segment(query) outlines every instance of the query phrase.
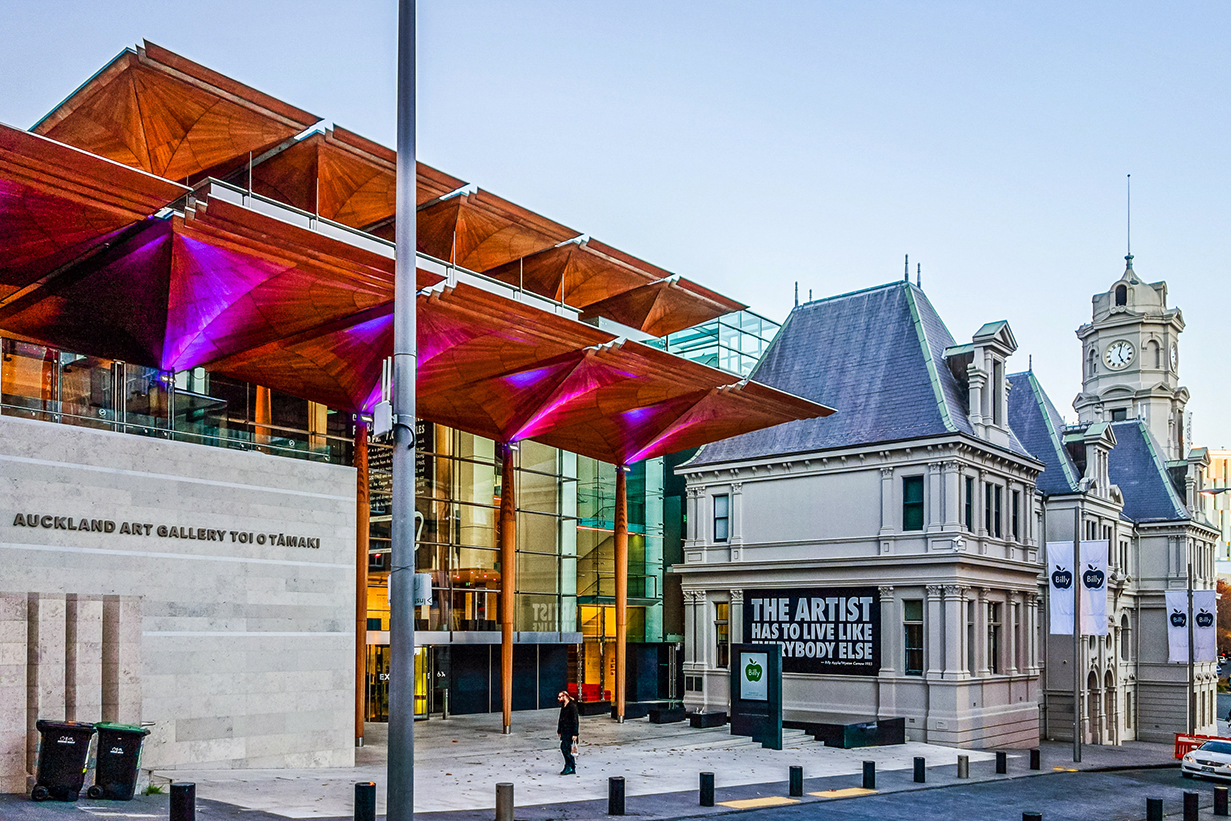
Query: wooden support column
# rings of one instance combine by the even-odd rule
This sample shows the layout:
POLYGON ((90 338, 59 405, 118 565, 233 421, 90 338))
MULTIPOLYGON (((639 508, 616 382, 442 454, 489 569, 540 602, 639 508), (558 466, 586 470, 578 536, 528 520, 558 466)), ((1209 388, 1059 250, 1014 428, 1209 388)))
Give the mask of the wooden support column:
POLYGON ((254 414, 254 441, 259 446, 269 446, 271 437, 271 429, 267 426, 271 424, 272 416, 271 396, 269 388, 257 385, 255 389, 254 414))
POLYGON ((501 627, 501 683, 503 734, 509 734, 511 725, 511 705, 513 685, 513 643, 514 607, 516 584, 516 512, 514 490, 514 475, 512 449, 506 444, 501 446, 502 460, 499 535, 501 570, 500 617, 501 627))
POLYGON ((368 455, 368 424, 361 419, 355 424, 353 462, 356 471, 356 645, 355 716, 355 732, 356 746, 362 746, 364 737, 367 647, 366 640, 367 634, 369 543, 370 531, 370 495, 368 455))
POLYGON ((616 717, 619 722, 624 722, 626 701, 626 668, 628 560, 627 479, 624 465, 616 465, 616 491, 614 521, 616 633, 616 717))

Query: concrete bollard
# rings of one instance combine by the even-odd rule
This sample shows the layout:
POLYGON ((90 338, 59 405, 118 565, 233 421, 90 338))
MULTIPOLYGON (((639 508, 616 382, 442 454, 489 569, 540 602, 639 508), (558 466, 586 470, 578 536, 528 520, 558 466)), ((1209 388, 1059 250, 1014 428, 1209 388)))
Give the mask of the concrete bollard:
POLYGON ((875 761, 863 761, 863 770, 862 785, 864 789, 871 790, 876 790, 876 768, 875 761))
POLYGON ((1038 812, 1022 812, 1022 821, 1042 821, 1042 814, 1038 812))
POLYGON ((1146 821, 1163 821, 1163 802, 1161 798, 1147 798, 1146 803, 1147 808, 1146 821))
POLYGON ((195 821, 195 783, 189 782, 175 782, 170 785, 170 810, 169 815, 170 821, 195 821))
POLYGON ((715 804, 715 793, 714 772, 700 772, 699 797, 699 805, 705 807, 713 807, 715 804))
POLYGON ((496 800, 495 817, 496 821, 514 821, 514 784, 509 782, 501 782, 496 784, 496 800))
POLYGON ((965 779, 969 778, 969 755, 959 755, 957 761, 957 778, 961 779, 965 779))
POLYGON ((1032 748, 1030 751, 1030 770, 1041 770, 1041 752, 1039 748, 1032 748))
POLYGON ((1228 788, 1224 786, 1216 786, 1214 789, 1214 801, 1213 814, 1216 816, 1228 816, 1228 788))
POLYGON ((625 781, 624 777, 614 776, 608 779, 609 792, 608 799, 608 815, 619 815, 621 816, 625 814, 625 781))
POLYGON ((354 786, 354 821, 376 821, 376 786, 374 782, 357 782, 354 786))
POLYGON ((1007 753, 1004 751, 996 751, 996 774, 1007 774, 1007 753))
POLYGON ((789 769, 789 796, 794 797, 802 797, 803 793, 803 770, 802 766, 791 766, 789 769))
POLYGON ((915 783, 925 783, 926 779, 925 761, 925 757, 914 757, 913 762, 913 779, 915 783))
POLYGON ((1186 791, 1183 795, 1183 817, 1184 821, 1197 821, 1199 809, 1199 794, 1194 791, 1186 791))

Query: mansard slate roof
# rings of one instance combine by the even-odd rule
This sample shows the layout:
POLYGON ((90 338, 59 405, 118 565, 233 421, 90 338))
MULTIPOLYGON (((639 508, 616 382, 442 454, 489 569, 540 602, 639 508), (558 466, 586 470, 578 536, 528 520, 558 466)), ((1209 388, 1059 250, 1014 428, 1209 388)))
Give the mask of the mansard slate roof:
POLYGON ((1010 426, 1027 450, 1046 467, 1036 482, 1037 489, 1045 495, 1076 493, 1081 475, 1062 443, 1063 420, 1033 373, 1028 371, 1009 375, 1008 409, 1010 426))
MULTIPOLYGON (((1166 465, 1160 456, 1160 449, 1142 419, 1110 423, 1117 442, 1110 452, 1108 465, 1110 482, 1118 486, 1124 498, 1123 518, 1136 522, 1188 520, 1190 516, 1170 479, 1166 465)), ((1063 444, 1063 420, 1033 373, 1010 374, 1009 413, 1010 423, 1020 440, 1035 457, 1044 463, 1045 468, 1035 485, 1044 496, 1077 493, 1081 474, 1063 444)))
POLYGON ((1143 420, 1134 419, 1128 421, 1111 423, 1117 443, 1110 453, 1108 466, 1110 481, 1119 487, 1124 496, 1124 515, 1136 522, 1185 520, 1191 517, 1170 479, 1166 465, 1160 454, 1160 448, 1143 420))
MULTIPOLYGON (((837 409, 833 417, 797 421, 707 445, 690 463, 690 467, 955 433, 974 435, 967 414, 965 392, 944 362, 943 351, 955 341, 922 290, 905 280, 796 306, 750 378, 758 382, 837 409)), ((1026 456, 1026 450, 1014 439, 1012 449, 1026 456)))

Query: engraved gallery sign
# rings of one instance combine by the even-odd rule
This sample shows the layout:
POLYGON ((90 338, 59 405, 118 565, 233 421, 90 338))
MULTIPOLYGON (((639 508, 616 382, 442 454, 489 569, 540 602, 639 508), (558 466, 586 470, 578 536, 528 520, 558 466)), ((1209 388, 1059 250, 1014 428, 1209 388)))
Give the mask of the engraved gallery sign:
POLYGON ((19 527, 138 536, 172 539, 224 542, 319 549, 321 539, 282 532, 266 532, 227 530, 192 526, 187 527, 144 522, 123 521, 33 513, 17 513, 12 523, 12 527, 19 527))

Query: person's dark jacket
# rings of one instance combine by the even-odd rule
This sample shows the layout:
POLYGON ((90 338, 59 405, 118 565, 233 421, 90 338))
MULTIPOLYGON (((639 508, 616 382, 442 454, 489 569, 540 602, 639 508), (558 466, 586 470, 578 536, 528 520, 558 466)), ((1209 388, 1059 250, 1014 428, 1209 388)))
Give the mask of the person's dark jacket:
POLYGON ((571 739, 579 735, 579 714, 576 702, 569 698, 567 703, 561 706, 558 723, 558 727, 557 732, 562 739, 571 739))

